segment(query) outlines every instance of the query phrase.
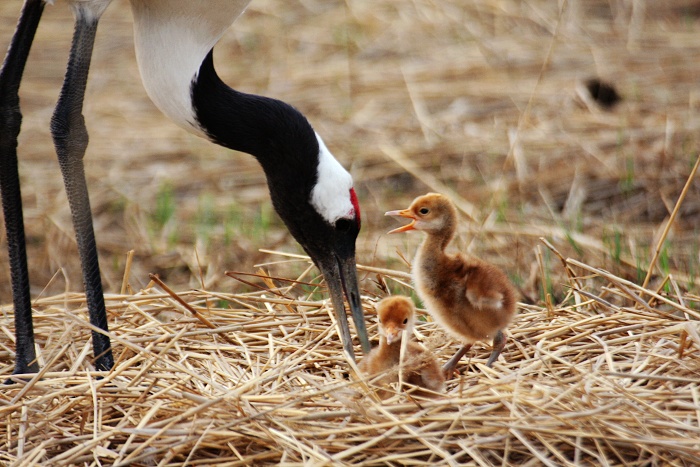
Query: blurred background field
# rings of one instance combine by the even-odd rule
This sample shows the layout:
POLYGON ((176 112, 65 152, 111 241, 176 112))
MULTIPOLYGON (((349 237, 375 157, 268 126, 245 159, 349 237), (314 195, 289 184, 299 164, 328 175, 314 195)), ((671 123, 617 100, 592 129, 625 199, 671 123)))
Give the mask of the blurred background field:
MULTIPOLYGON (((458 201, 463 214, 457 246, 501 266, 521 290, 524 316, 560 310, 571 304, 571 280, 558 257, 539 240, 543 236, 562 256, 614 274, 588 291, 620 307, 629 299, 620 280, 643 284, 656 246, 661 245, 649 286, 691 310, 697 309, 700 268, 700 180, 693 180, 668 236, 662 234, 700 151, 700 1, 686 0, 658 2, 625 0, 404 0, 256 0, 215 48, 215 64, 225 82, 237 89, 283 99, 303 111, 333 153, 353 174, 362 209, 363 228, 358 241, 358 264, 405 272, 421 235, 385 235, 397 222, 382 215, 388 210, 406 207, 415 196, 438 190, 458 201), (613 85, 621 100, 609 106, 596 100, 594 79, 613 85)), ((90 135, 86 167, 106 292, 121 292, 128 251, 135 250, 126 293, 146 287, 153 272, 177 292, 198 288, 232 295, 256 289, 224 274, 228 270, 255 273, 261 263, 274 277, 295 278, 307 268, 306 262, 285 262, 259 249, 303 253, 271 209, 263 174, 253 157, 223 149, 186 133, 161 115, 143 91, 134 57, 130 8, 125 0, 111 4, 100 24, 84 110, 90 135)), ((19 150, 33 297, 49 297, 65 292, 83 291, 68 208, 49 131, 49 122, 63 76, 72 30, 72 17, 65 1, 46 8, 20 90, 24 118, 19 150)), ((8 44, 22 3, 14 0, 0 3, 0 45, 8 44)), ((0 235, 0 301, 6 314, 11 300, 4 231, 0 235)), ((384 296, 386 283, 367 270, 361 270, 361 286, 366 297, 384 296)), ((697 360, 685 360, 684 377, 699 378, 697 360)), ((389 280, 391 291, 411 294, 410 287, 389 280)), ((535 324, 526 330, 533 340, 538 336, 535 324)))
MULTIPOLYGON (((473 1, 341 2, 256 0, 216 47, 216 65, 225 81, 236 88, 281 98, 302 110, 355 179, 363 211, 363 230, 358 242, 358 262, 379 267, 398 264, 397 248, 410 256, 420 236, 386 237, 385 232, 396 225, 382 213, 406 206, 417 194, 439 190, 459 199, 475 220, 463 223, 462 246, 504 267, 532 301, 542 297, 532 282, 539 235, 551 238, 564 253, 635 279, 646 272, 655 238, 667 218, 697 157, 700 100, 696 2, 568 1, 563 6, 551 1, 473 1), (586 95, 585 82, 595 77, 614 85, 623 100, 610 110, 601 109, 586 95)), ((146 284, 152 271, 177 288, 201 286, 229 291, 244 287, 222 274, 225 269, 248 271, 265 259, 259 248, 300 251, 271 209, 262 172, 253 158, 209 144, 173 125, 153 106, 143 90, 134 59, 130 10, 126 2, 116 2, 106 12, 97 41, 85 108, 91 139, 86 161, 106 290, 119 291, 128 250, 136 250, 130 282, 136 290, 146 284)), ((34 294, 79 290, 81 281, 68 209, 48 129, 50 116, 60 87, 72 29, 69 7, 60 2, 46 9, 21 90, 24 124, 19 151, 34 294)), ((691 290, 698 277, 699 182, 694 183, 664 249, 659 276, 673 272, 691 290)), ((9 42, 21 2, 13 1, 0 6, 2 43, 9 42)), ((8 271, 3 267, 0 296, 10 300, 8 271)), ((546 267, 556 274, 556 265, 548 256, 546 267)))

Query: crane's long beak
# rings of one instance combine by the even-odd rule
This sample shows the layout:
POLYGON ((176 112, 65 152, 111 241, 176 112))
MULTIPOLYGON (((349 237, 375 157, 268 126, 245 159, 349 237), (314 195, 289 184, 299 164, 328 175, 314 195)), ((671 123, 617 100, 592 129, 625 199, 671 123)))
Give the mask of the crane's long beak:
POLYGON ((387 233, 389 234, 405 232, 411 230, 415 230, 415 225, 416 219, 410 210, 406 209, 404 210, 389 211, 385 213, 386 216, 401 217, 412 219, 412 222, 408 224, 390 231, 387 233))
POLYGON ((361 345, 363 353, 368 354, 371 348, 367 333, 364 314, 361 303, 354 254, 345 258, 335 257, 335 261, 329 261, 318 264, 328 286, 332 303, 338 323, 344 349, 354 359, 353 345, 343 298, 343 293, 348 301, 355 326, 361 345))

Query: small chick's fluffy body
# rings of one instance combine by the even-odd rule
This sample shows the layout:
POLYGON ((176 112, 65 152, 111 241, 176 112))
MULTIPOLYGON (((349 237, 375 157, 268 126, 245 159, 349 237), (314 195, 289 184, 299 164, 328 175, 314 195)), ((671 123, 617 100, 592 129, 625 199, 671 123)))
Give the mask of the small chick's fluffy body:
POLYGON ((454 361, 450 361, 445 367, 446 372, 453 371, 458 360, 475 341, 494 341, 494 350, 487 364, 491 365, 497 358, 506 342, 502 331, 512 321, 516 308, 516 292, 505 273, 497 267, 478 258, 458 252, 451 254, 444 251, 455 236, 458 217, 456 208, 446 195, 430 193, 415 199, 407 210, 387 212, 387 215, 406 217, 414 221, 391 232, 402 232, 419 229, 427 234, 413 259, 412 276, 416 291, 430 314, 448 333, 465 344, 454 361))
MULTIPOLYGON (((403 363, 403 381, 417 387, 411 394, 423 397, 432 397, 443 389, 444 379, 443 372, 434 356, 420 344, 410 340, 415 308, 410 299, 402 296, 394 296, 383 299, 377 306, 377 311, 379 319, 380 342, 358 365, 361 371, 370 376, 384 374, 374 382, 380 386, 386 386, 399 380, 399 365, 401 365, 401 356, 402 334, 406 331, 407 344, 403 363)), ((389 397, 392 393, 387 390, 380 390, 379 395, 383 398, 389 397)))

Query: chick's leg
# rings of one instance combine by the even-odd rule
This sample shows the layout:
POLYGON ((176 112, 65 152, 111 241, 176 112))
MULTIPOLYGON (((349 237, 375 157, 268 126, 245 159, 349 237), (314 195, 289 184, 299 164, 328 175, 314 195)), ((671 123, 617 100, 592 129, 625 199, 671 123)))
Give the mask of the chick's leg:
POLYGON ((495 336, 493 342, 493 349, 491 354, 487 362, 487 366, 491 367, 492 365, 497 359, 504 348, 506 343, 507 339, 503 332, 499 330, 495 336))
POLYGON ((444 374, 447 379, 451 378, 454 374, 457 365, 460 359, 469 351, 472 346, 471 342, 470 344, 463 345, 454 355, 442 368, 444 374))

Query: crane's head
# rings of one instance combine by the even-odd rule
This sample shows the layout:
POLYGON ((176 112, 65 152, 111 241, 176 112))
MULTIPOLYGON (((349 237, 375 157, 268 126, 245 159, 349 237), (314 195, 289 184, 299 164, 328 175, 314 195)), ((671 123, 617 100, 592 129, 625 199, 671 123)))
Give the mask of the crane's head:
MULTIPOLYGON (((284 158, 285 169, 280 173, 278 166, 274 171, 266 169, 273 205, 293 236, 320 269, 328 287, 346 352, 354 356, 343 296, 347 299, 363 351, 367 354, 370 349, 360 297, 355 258, 355 243, 361 227, 360 210, 351 175, 343 168, 327 149, 320 137, 314 133, 315 144, 309 143, 308 151, 316 151, 317 157, 311 158, 302 155, 298 156, 290 155, 284 158), (313 166, 307 163, 313 159, 313 166)), ((296 151, 302 150, 302 145, 296 144, 296 151)))
POLYGON ((380 301, 377 305, 377 312, 380 324, 379 328, 381 334, 385 337, 387 344, 391 345, 393 343, 401 341, 403 330, 411 330, 413 324, 414 306, 412 302, 409 298, 402 296, 391 296, 380 301))

